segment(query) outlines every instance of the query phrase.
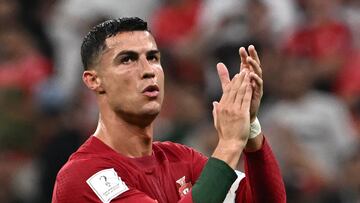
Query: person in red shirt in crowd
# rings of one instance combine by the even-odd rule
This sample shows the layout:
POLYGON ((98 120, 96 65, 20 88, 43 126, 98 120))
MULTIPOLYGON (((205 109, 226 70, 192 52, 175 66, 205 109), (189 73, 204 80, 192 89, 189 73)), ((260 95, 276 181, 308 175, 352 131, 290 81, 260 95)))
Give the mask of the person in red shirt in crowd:
POLYGON ((335 84, 339 74, 343 71, 345 62, 350 59, 347 57, 352 54, 352 38, 351 31, 347 25, 336 17, 339 12, 340 5, 338 1, 316 0, 301 0, 298 5, 302 8, 303 20, 285 42, 284 47, 285 51, 289 53, 295 53, 298 55, 303 55, 309 57, 313 60, 313 74, 316 80, 315 85, 317 89, 333 92, 336 89, 335 84))
POLYGON ((196 46, 187 46, 188 42, 197 35, 194 31, 198 29, 199 23, 199 18, 205 3, 201 0, 164 0, 161 5, 151 16, 150 20, 151 29, 153 36, 156 36, 156 41, 158 46, 161 47, 162 53, 171 64, 171 71, 169 71, 169 77, 174 77, 187 84, 198 87, 202 89, 205 82, 203 62, 199 56, 195 57, 194 50, 196 53, 196 46))
POLYGON ((52 71, 52 66, 51 61, 40 53, 34 44, 33 40, 23 28, 13 27, 8 29, 0 31, 0 42, 3 46, 0 49, 1 54, 0 59, 0 88, 4 89, 7 88, 15 88, 31 95, 34 93, 35 89, 51 75, 52 71))
POLYGON ((286 196, 283 181, 275 158, 261 130, 257 115, 263 91, 260 62, 254 46, 249 46, 248 51, 240 47, 241 71, 230 80, 225 64, 219 63, 217 67, 223 90, 223 94, 219 102, 214 102, 213 114, 215 127, 219 137, 218 145, 209 159, 195 150, 186 146, 170 142, 153 142, 153 123, 161 108, 164 95, 164 74, 160 61, 161 56, 154 38, 147 27, 147 23, 138 18, 122 18, 103 22, 96 26, 88 33, 83 42, 81 51, 84 68, 83 80, 87 87, 96 94, 99 110, 99 122, 95 132, 70 158, 58 173, 53 193, 52 203, 71 202, 81 203, 86 202, 184 202, 252 202, 286 202, 286 196), (241 154, 245 155, 245 174, 235 170, 241 154))

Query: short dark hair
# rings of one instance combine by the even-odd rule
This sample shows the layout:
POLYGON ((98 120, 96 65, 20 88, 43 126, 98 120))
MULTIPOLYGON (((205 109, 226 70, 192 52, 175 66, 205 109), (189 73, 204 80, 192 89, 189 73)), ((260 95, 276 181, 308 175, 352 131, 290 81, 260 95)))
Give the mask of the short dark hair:
POLYGON ((84 70, 88 70, 94 63, 101 53, 106 47, 105 40, 110 37, 114 36, 120 32, 139 31, 149 31, 147 26, 147 22, 137 17, 123 17, 123 18, 107 20, 93 27, 91 31, 85 36, 81 46, 81 56, 84 70))

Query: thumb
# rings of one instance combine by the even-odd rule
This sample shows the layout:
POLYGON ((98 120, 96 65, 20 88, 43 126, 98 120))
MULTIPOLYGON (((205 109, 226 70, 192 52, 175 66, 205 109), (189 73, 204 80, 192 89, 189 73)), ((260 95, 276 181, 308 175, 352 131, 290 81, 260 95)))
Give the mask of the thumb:
POLYGON ((213 104, 213 108, 212 112, 214 121, 214 126, 217 127, 217 111, 218 105, 219 103, 215 101, 211 104, 213 104))
POLYGON ((221 84, 223 92, 225 91, 225 87, 230 83, 230 79, 228 70, 224 64, 222 63, 218 63, 217 66, 217 70, 218 74, 221 84))

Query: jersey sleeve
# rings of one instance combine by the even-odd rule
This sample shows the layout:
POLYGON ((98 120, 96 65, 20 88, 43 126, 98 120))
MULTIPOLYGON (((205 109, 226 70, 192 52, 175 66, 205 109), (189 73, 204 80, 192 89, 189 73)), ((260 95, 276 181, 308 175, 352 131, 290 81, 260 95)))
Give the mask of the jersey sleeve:
POLYGON ((263 145, 261 149, 257 151, 253 152, 244 152, 245 156, 245 177, 240 183, 239 187, 237 191, 236 200, 237 203, 257 202, 278 203, 286 202, 286 196, 285 189, 283 181, 278 164, 272 151, 268 143, 264 137, 263 145))

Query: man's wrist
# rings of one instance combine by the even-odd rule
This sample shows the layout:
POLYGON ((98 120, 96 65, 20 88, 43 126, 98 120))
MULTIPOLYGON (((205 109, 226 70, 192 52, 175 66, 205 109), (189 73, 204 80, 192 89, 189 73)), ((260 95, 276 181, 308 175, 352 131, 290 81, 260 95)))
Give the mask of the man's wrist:
POLYGON ((244 152, 254 152, 260 150, 262 148, 264 140, 264 136, 261 134, 252 139, 249 139, 245 148, 244 147, 244 152))
POLYGON ((238 163, 240 156, 242 152, 245 147, 246 143, 235 141, 227 141, 219 140, 219 142, 212 155, 212 157, 219 159, 227 163, 231 168, 235 169, 238 163))
POLYGON ((232 140, 234 141, 226 140, 222 140, 220 139, 218 143, 217 147, 225 151, 230 152, 236 152, 244 148, 246 144, 246 141, 241 142, 243 141, 232 140))
POLYGON ((261 135, 261 126, 259 121, 257 117, 256 117, 254 121, 250 124, 250 130, 249 139, 253 139, 259 135, 260 133, 261 135))

